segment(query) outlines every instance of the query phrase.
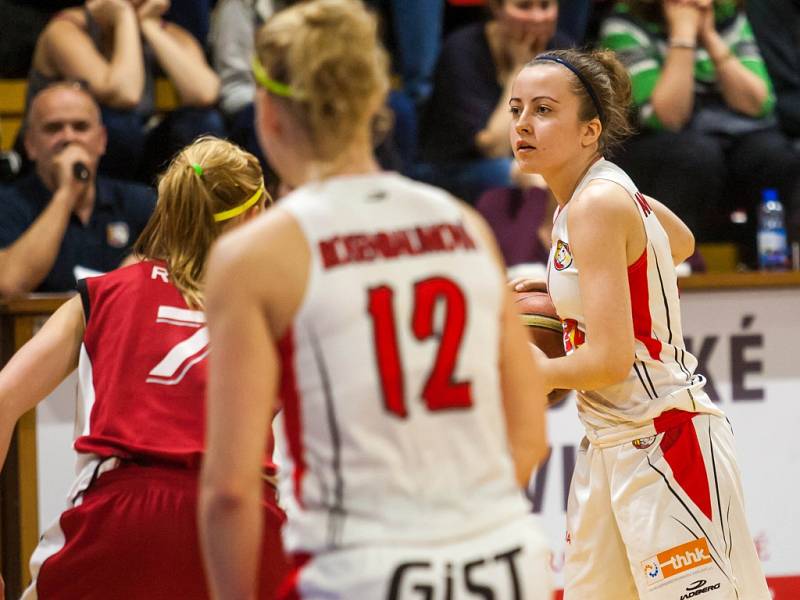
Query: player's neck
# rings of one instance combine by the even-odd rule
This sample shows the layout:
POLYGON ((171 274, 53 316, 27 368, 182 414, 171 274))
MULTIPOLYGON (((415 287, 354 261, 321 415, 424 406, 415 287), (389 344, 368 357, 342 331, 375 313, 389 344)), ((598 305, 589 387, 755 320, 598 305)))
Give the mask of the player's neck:
POLYGON ((545 175, 545 179, 555 198, 558 203, 562 207, 568 203, 581 181, 589 170, 602 156, 594 152, 592 154, 584 156, 577 160, 570 160, 552 173, 545 175))
POLYGON ((338 155, 331 161, 310 161, 303 170, 300 185, 313 181, 317 181, 331 177, 337 176, 358 175, 378 172, 382 169, 375 158, 370 146, 366 144, 355 144, 338 155))

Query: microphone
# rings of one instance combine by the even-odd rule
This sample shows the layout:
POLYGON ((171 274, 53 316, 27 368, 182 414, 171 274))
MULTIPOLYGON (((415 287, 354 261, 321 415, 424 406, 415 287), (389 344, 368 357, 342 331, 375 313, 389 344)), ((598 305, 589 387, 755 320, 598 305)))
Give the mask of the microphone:
POLYGON ((78 161, 73 164, 73 168, 72 170, 74 178, 78 180, 83 182, 88 181, 90 174, 88 169, 83 162, 78 161))

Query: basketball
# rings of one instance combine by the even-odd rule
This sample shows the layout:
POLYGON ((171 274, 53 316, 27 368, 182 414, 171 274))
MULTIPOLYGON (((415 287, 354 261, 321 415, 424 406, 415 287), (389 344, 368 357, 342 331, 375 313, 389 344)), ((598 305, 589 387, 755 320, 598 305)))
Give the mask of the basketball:
MULTIPOLYGON (((530 341, 542 350, 550 358, 556 358, 565 356, 561 321, 547 292, 539 291, 515 292, 514 305, 522 321, 528 328, 530 341)), ((552 406, 558 404, 564 400, 570 390, 554 389, 548 395, 548 404, 552 406)))

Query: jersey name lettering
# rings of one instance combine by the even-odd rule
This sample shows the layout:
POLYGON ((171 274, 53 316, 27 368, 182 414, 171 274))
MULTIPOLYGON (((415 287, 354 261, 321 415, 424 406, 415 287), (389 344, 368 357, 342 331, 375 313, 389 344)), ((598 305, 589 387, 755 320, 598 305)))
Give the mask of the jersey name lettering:
POLYGON ((168 272, 166 268, 159 266, 153 266, 151 273, 151 279, 161 279, 164 283, 168 283, 168 272))
POLYGON ((345 236, 337 236, 318 242, 324 268, 328 269, 351 263, 371 262, 377 259, 391 259, 403 256, 409 256, 437 252, 452 252, 458 250, 474 250, 476 245, 462 224, 441 223, 429 226, 390 231, 382 231, 372 234, 353 234, 345 236))

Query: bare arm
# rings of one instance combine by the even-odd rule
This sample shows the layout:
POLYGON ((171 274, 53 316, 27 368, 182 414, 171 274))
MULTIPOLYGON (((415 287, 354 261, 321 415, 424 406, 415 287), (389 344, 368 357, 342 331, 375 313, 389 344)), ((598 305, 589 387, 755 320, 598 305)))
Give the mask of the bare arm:
POLYGON ((286 223, 292 218, 275 207, 269 214, 223 238, 212 252, 208 269, 206 298, 211 352, 207 412, 207 447, 201 475, 199 522, 202 549, 213 597, 226 600, 255 598, 256 573, 261 543, 262 462, 277 392, 280 370, 276 341, 291 320, 302 296, 309 263, 309 252, 298 226, 286 223))
POLYGON ((503 305, 500 317, 500 370, 504 412, 511 451, 518 484, 524 488, 529 483, 532 472, 546 456, 548 450, 546 426, 546 398, 543 377, 531 354, 526 331, 513 307, 511 296, 502 275, 505 271, 502 258, 489 228, 481 218, 470 211, 467 219, 479 233, 484 242, 492 251, 500 269, 498 282, 503 294, 503 305))
POLYGON ((694 253, 695 247, 695 239, 691 231, 679 217, 663 204, 651 197, 646 196, 648 203, 655 213, 659 221, 666 232, 669 239, 672 258, 675 265, 677 265, 684 261, 694 253))
POLYGON ((0 467, 4 463, 16 422, 23 414, 34 407, 52 392, 54 388, 76 368, 84 329, 84 317, 80 298, 76 296, 68 301, 57 310, 31 340, 20 349, 0 372, 0 467))
POLYGON ((732 109, 749 116, 755 117, 760 115, 769 93, 766 83, 754 73, 747 69, 731 51, 714 28, 713 21, 712 9, 708 9, 708 24, 701 32, 700 39, 714 63, 721 92, 726 104, 732 109))
POLYGON ((573 258, 579 270, 579 288, 586 321, 586 342, 569 356, 553 359, 543 359, 543 353, 536 356, 540 362, 546 361, 543 371, 547 390, 555 388, 589 390, 598 389, 622 381, 628 374, 634 359, 634 337, 627 269, 630 255, 640 256, 646 240, 640 217, 625 191, 611 183, 594 183, 587 187, 573 202, 568 215, 568 227, 573 258))
POLYGON ((215 104, 219 97, 220 79, 209 65, 201 48, 193 36, 176 25, 169 23, 163 26, 159 19, 142 19, 141 26, 142 34, 154 52, 159 63, 170 80, 174 85, 183 105, 187 106, 206 107, 215 104))
MULTIPOLYGON (((85 31, 69 20, 61 19, 53 21, 41 36, 47 63, 55 68, 57 76, 85 81, 98 102, 111 107, 125 109, 135 107, 140 102, 144 87, 144 67, 139 32, 135 14, 129 3, 122 0, 101 0, 102 3, 114 5, 102 17, 113 20, 113 48, 109 60, 100 54, 85 31)), ((97 2, 91 2, 86 5, 91 9, 97 2)))
POLYGON ((510 156, 511 149, 508 137, 508 130, 511 120, 508 103, 516 72, 508 77, 505 84, 499 101, 483 129, 478 132, 475 137, 476 146, 486 158, 499 158, 510 156))
POLYGON ((672 130, 679 130, 690 120, 694 106, 694 64, 695 54, 693 47, 696 43, 701 15, 700 10, 691 4, 683 4, 666 0, 663 3, 671 43, 662 70, 651 97, 651 103, 654 112, 665 128, 672 130))
POLYGON ((200 528, 207 571, 209 575, 213 597, 220 599, 255 599, 255 585, 262 526, 261 501, 261 465, 279 373, 277 352, 262 308, 247 284, 253 277, 235 246, 224 241, 213 251, 209 264, 206 300, 210 337, 211 354, 207 414, 207 449, 202 470, 200 504, 200 528))

